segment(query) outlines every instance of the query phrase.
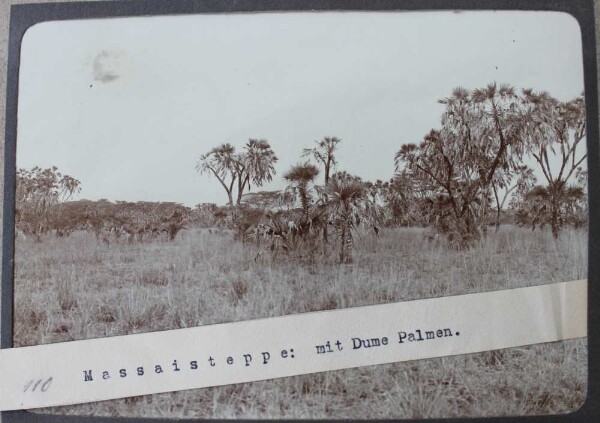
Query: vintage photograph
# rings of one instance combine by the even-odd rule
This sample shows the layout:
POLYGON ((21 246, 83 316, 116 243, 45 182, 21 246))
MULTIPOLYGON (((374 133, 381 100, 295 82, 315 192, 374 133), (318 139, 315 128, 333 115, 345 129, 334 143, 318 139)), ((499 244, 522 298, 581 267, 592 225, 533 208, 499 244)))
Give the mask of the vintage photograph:
MULTIPOLYGON (((577 20, 563 12, 392 12, 305 12, 214 14, 43 22, 30 28, 23 37, 19 79, 15 232, 15 311, 14 343, 17 347, 182 328, 335 309, 500 290, 587 278, 588 232, 586 129, 581 36, 577 20)), ((486 352, 312 374, 265 381, 36 410, 54 414, 172 418, 420 418, 541 415, 570 413, 584 404, 587 387, 587 346, 585 338, 486 352)))

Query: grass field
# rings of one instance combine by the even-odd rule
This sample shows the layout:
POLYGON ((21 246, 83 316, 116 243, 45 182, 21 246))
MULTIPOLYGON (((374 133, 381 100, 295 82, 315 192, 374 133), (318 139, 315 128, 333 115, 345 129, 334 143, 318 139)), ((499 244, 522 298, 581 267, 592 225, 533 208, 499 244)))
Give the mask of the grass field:
MULTIPOLYGON (((230 233, 204 229, 184 231, 174 242, 116 243, 106 246, 84 231, 65 238, 48 237, 38 244, 32 240, 17 240, 15 259, 15 345, 21 346, 179 328, 305 312, 529 286, 585 278, 587 273, 587 231, 565 231, 555 243, 549 233, 504 227, 471 250, 458 252, 424 240, 420 229, 387 229, 377 238, 367 234, 356 240, 353 264, 338 265, 336 252, 310 257, 275 255, 263 248, 234 242, 230 233)), ((51 413, 114 416, 233 418, 407 418, 565 413, 576 410, 585 400, 587 384, 587 348, 585 339, 575 340, 459 356, 383 365, 267 381, 40 410, 51 413)))

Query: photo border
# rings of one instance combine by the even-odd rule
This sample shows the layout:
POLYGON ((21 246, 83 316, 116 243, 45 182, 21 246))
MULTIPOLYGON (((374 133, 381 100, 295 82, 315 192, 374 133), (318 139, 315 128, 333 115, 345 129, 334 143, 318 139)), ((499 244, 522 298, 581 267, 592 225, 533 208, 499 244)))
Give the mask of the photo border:
MULTIPOLYGON (((600 214, 600 170, 596 47, 593 0, 335 0, 162 0, 114 1, 28 4, 11 6, 8 46, 7 87, 4 163, 3 234, 2 245, 2 283, 0 291, 0 349, 13 348, 15 205, 16 159, 18 92, 18 82, 22 40, 27 29, 40 22, 103 18, 253 12, 340 11, 512 10, 517 11, 552 11, 569 13, 580 25, 582 41, 586 111, 589 219, 588 258, 588 388, 586 400, 580 409, 569 414, 557 415, 446 419, 426 419, 431 423, 464 420, 480 423, 519 421, 538 422, 578 422, 591 421, 600 414, 600 356, 599 311, 600 297, 600 235, 598 226, 600 214)), ((114 421, 126 423, 157 422, 158 418, 75 416, 41 414, 24 411, 0 412, 0 422, 103 422, 114 421)), ((197 421, 202 419, 177 419, 177 421, 197 421)), ((423 421, 411 419, 406 422, 423 421)))

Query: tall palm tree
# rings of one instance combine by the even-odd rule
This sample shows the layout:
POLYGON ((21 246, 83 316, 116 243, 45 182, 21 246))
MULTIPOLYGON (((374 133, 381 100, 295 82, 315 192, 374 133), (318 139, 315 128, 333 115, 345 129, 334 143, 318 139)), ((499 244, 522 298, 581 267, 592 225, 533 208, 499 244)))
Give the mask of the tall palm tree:
POLYGON ((367 185, 358 177, 350 175, 345 172, 340 172, 333 175, 325 190, 327 201, 327 206, 336 228, 340 244, 340 263, 348 263, 352 261, 353 236, 352 232, 357 230, 360 224, 370 225, 374 226, 377 221, 381 216, 381 212, 380 207, 370 200, 367 185))
POLYGON ((524 102, 527 109, 528 139, 526 146, 527 151, 535 160, 547 184, 552 214, 551 224, 553 236, 557 239, 561 224, 560 217, 562 205, 569 202, 573 193, 566 189, 585 168, 585 162, 587 155, 585 148, 580 148, 585 144, 586 130, 586 109, 583 95, 566 102, 562 102, 551 96, 546 92, 535 92, 529 88, 523 91, 524 102))
MULTIPOLYGON (((324 166, 324 182, 325 186, 329 184, 331 168, 337 164, 335 156, 335 152, 339 143, 341 143, 341 139, 334 137, 326 137, 319 141, 315 141, 316 145, 314 148, 304 148, 302 156, 304 157, 308 156, 313 158, 318 162, 324 166)), ((326 244, 328 241, 328 236, 327 225, 324 225, 323 230, 323 240, 326 244)))
POLYGON ((252 185, 261 186, 266 182, 271 181, 275 172, 274 166, 278 159, 268 142, 264 140, 250 139, 244 147, 245 152, 235 153, 235 148, 228 142, 212 149, 207 153, 201 156, 196 166, 196 170, 200 173, 211 173, 215 176, 227 193, 229 206, 234 209, 234 187, 237 183, 237 199, 235 205, 239 206, 244 193, 252 185))
POLYGON ((310 198, 309 185, 314 182, 319 173, 318 167, 308 163, 294 165, 284 176, 284 177, 296 191, 301 203, 304 219, 308 221, 310 214, 310 198))
POLYGON ((317 147, 303 149, 303 157, 311 156, 318 162, 322 163, 324 167, 324 182, 326 186, 329 183, 332 166, 336 165, 335 152, 337 150, 337 146, 341 141, 341 139, 334 137, 325 137, 319 141, 315 141, 317 147))
POLYGON ((278 160, 278 158, 267 140, 250 139, 246 144, 244 148, 245 152, 240 155, 237 163, 238 175, 238 193, 237 204, 239 207, 245 188, 251 189, 251 184, 261 187, 266 182, 271 182, 275 173, 275 164, 278 160))
POLYGON ((237 176, 236 164, 238 160, 234 147, 230 143, 225 143, 212 149, 207 153, 202 155, 196 165, 196 169, 200 174, 210 172, 215 176, 225 190, 228 196, 228 204, 232 209, 234 205, 233 200, 233 189, 237 176))

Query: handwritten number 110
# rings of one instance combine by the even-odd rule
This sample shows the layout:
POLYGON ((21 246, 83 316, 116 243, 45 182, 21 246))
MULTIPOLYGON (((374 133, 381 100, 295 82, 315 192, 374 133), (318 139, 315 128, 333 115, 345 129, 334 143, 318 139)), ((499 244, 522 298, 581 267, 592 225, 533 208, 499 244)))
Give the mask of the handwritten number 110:
POLYGON ((49 377, 48 379, 44 381, 43 379, 36 380, 32 380, 25 384, 25 386, 23 392, 28 392, 26 391, 35 392, 39 386, 41 392, 46 392, 49 388, 52 382, 53 377, 49 377))

